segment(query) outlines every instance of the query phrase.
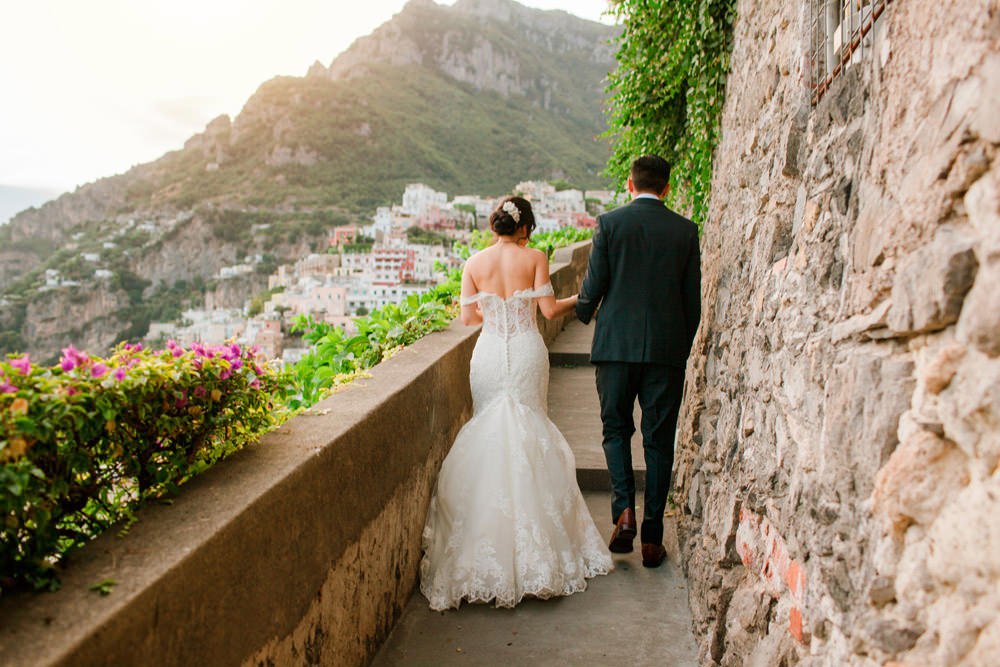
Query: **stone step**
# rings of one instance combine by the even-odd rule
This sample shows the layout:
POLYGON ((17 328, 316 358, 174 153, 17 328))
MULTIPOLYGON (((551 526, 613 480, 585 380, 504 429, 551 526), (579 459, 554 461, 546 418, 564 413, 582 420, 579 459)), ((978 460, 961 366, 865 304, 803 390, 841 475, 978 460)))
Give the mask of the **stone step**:
POLYGON ((589 352, 584 353, 574 352, 559 352, 549 351, 549 361, 551 367, 564 367, 587 366, 590 364, 589 359, 589 352))
POLYGON ((550 367, 585 366, 589 365, 589 359, 593 330, 593 326, 584 325, 576 320, 569 322, 550 347, 549 352, 550 367))
MULTIPOLYGON (((602 427, 593 366, 587 365, 570 367, 551 367, 549 387, 549 416, 567 439, 576 460, 577 480, 582 490, 604 492, 610 491, 610 478, 606 466, 602 443, 602 427)), ((637 431, 632 440, 632 453, 637 489, 644 488, 645 466, 640 435, 637 431)), ((639 422, 639 413, 637 408, 634 418, 637 426, 639 422)))
MULTIPOLYGON (((576 472, 577 481, 581 491, 588 492, 610 492, 611 487, 610 476, 606 467, 596 468, 592 467, 584 468, 577 467, 576 472)), ((636 476, 635 480, 637 493, 645 490, 645 469, 635 469, 636 476)))

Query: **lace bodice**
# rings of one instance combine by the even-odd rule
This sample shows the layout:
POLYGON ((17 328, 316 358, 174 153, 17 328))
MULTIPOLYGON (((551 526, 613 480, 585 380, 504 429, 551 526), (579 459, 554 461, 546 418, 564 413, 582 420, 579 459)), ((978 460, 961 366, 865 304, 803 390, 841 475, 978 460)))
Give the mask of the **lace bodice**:
POLYGON ((506 339, 521 333, 536 330, 534 299, 555 294, 550 282, 540 287, 515 291, 510 297, 504 299, 493 293, 481 291, 474 295, 460 299, 462 306, 470 305, 478 302, 483 313, 483 333, 499 336, 506 339))

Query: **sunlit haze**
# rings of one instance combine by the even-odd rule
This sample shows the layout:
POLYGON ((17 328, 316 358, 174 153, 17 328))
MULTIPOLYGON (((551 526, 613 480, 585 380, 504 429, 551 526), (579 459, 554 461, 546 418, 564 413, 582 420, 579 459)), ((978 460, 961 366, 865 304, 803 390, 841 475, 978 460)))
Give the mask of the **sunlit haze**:
MULTIPOLYGON (((164 152, 181 147, 184 141, 220 113, 235 115, 260 84, 276 75, 303 75, 316 59, 327 65, 355 40, 389 19, 405 5, 405 0, 368 0, 361 2, 310 0, 40 0, 7 4, 0 28, 0 82, 4 102, 0 107, 0 184, 63 190, 159 157, 164 152)), ((528 0, 523 4, 544 9, 562 9, 591 20, 612 21, 602 15, 608 0, 528 0)))

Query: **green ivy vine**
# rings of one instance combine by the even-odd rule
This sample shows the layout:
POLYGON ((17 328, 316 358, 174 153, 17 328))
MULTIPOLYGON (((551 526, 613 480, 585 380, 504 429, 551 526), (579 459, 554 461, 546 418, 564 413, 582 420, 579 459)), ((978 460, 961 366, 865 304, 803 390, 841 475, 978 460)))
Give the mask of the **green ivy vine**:
POLYGON ((610 10, 624 27, 618 41, 618 67, 609 78, 609 136, 614 140, 614 150, 607 167, 607 174, 621 184, 627 177, 631 161, 640 154, 657 153, 672 163, 670 205, 690 213, 700 227, 707 215, 711 186, 713 153, 720 134, 720 121, 732 48, 736 0, 618 0, 610 10))

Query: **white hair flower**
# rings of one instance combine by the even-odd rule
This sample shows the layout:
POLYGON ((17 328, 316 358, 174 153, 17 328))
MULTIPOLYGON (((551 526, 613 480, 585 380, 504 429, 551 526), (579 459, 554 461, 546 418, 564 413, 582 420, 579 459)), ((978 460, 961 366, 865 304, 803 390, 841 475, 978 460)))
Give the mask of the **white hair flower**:
POLYGON ((520 211, 514 202, 510 201, 506 201, 501 208, 504 212, 508 213, 515 222, 516 223, 520 223, 520 211))

